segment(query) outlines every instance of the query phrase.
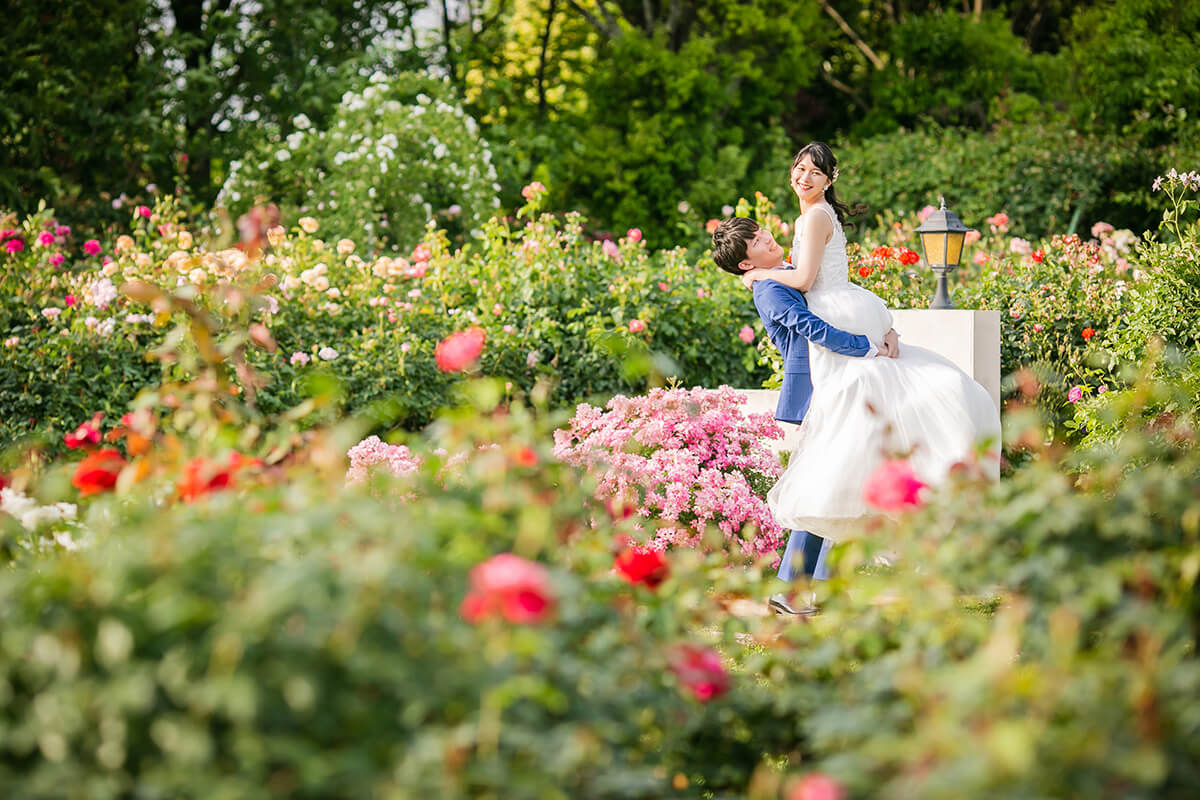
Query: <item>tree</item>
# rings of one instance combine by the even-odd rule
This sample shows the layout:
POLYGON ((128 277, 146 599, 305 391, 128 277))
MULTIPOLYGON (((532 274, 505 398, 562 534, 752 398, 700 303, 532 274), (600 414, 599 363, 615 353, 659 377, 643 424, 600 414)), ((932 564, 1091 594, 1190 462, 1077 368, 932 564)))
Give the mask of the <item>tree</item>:
MULTIPOLYGON (((247 148, 247 138, 262 128, 288 133, 290 119, 300 112, 316 123, 323 123, 346 88, 355 69, 370 65, 372 45, 383 35, 404 36, 413 41, 413 14, 423 3, 388 0, 259 0, 253 3, 230 0, 164 0, 152 45, 174 80, 162 86, 160 98, 177 129, 182 149, 188 156, 188 176, 191 189, 204 200, 212 197, 214 160, 223 160, 247 148)), ((420 51, 411 47, 393 68, 424 66, 420 51)))
POLYGON ((66 0, 53 4, 28 0, 16 0, 8 6, 0 36, 0 132, 0 206, 29 213, 43 197, 63 206, 83 205, 95 209, 103 192, 119 193, 147 174, 143 143, 153 138, 155 110, 150 98, 158 79, 139 44, 143 39, 148 0, 66 0))

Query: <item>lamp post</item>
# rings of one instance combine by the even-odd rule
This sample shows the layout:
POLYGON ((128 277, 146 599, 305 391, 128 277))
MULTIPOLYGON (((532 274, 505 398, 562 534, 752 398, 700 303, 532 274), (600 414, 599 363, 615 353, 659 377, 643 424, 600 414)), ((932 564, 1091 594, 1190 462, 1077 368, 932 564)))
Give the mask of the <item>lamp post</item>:
POLYGON ((927 263, 938 276, 936 292, 930 306, 931 309, 953 309, 954 305, 950 298, 947 281, 947 273, 957 268, 961 258, 965 235, 968 230, 955 213, 946 208, 944 197, 940 197, 940 209, 930 214, 916 231, 920 236, 927 263))

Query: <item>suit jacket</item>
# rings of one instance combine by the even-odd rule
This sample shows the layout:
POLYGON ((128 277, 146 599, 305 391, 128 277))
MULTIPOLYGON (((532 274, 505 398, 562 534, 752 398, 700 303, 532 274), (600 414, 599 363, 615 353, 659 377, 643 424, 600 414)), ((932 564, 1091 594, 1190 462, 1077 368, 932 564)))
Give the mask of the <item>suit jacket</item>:
POLYGON ((865 336, 850 334, 829 325, 811 312, 802 293, 773 280, 761 280, 753 283, 753 295, 756 308, 770 339, 784 357, 784 374, 776 416, 781 421, 799 424, 808 409, 812 393, 807 343, 811 341, 840 354, 859 357, 867 355, 871 350, 871 343, 865 336))

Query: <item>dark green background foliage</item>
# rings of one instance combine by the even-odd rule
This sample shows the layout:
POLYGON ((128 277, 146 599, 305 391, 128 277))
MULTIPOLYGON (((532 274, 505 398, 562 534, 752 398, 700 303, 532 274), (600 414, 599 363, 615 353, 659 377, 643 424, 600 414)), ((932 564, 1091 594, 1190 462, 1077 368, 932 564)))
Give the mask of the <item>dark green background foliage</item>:
POLYGON ((518 207, 520 186, 535 178, 550 186, 555 208, 584 210, 601 231, 641 226, 654 246, 681 244, 724 207, 760 189, 780 198, 789 151, 812 138, 826 139, 847 154, 874 153, 859 166, 891 188, 863 187, 869 204, 940 193, 974 199, 1007 185, 999 199, 1028 209, 1028 231, 1103 219, 1140 231, 1154 222, 1136 195, 1169 166, 1191 168, 1200 152, 1200 80, 1192 62, 1200 34, 1200 13, 1195 4, 1160 0, 959 3, 940 0, 902 4, 880 0, 824 0, 796 5, 773 0, 595 4, 524 0, 451 9, 421 2, 276 0, 251 7, 183 0, 166 3, 59 3, 52 7, 23 0, 10 9, 0 43, 0 206, 29 212, 43 196, 90 228, 111 221, 110 197, 140 194, 146 182, 180 186, 203 203, 214 197, 231 161, 291 132, 291 118, 304 112, 319 129, 330 119, 341 95, 372 71, 428 70, 447 77, 497 148, 500 183, 508 207, 518 207), (914 140, 896 132, 930 126, 946 131, 914 140), (426 35, 414 39, 418 11, 426 35), (1051 148, 1066 164, 1049 163, 1051 148))

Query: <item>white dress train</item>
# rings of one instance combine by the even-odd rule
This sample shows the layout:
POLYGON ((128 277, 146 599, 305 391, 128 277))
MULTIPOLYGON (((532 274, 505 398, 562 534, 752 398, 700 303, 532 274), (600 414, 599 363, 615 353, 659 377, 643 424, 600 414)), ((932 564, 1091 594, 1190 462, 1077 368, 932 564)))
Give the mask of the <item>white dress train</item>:
MULTIPOLYGON (((809 344, 813 395, 787 468, 766 498, 774 518, 785 528, 806 531, 837 541, 859 533, 861 518, 870 512, 863 498, 867 478, 887 457, 911 452, 909 462, 919 477, 932 486, 944 479, 952 465, 969 457, 982 440, 991 440, 993 454, 999 454, 1000 417, 988 391, 952 363, 929 350, 901 343, 899 358, 856 358, 837 354, 819 345, 809 344)), ((893 320, 884 302, 875 294, 849 281, 845 235, 830 205, 821 202, 808 213, 827 213, 833 221, 835 231, 824 249, 819 272, 806 297, 811 312, 845 332, 865 335, 879 348, 893 320)), ((799 244, 802 229, 798 223, 795 245, 799 244)))

